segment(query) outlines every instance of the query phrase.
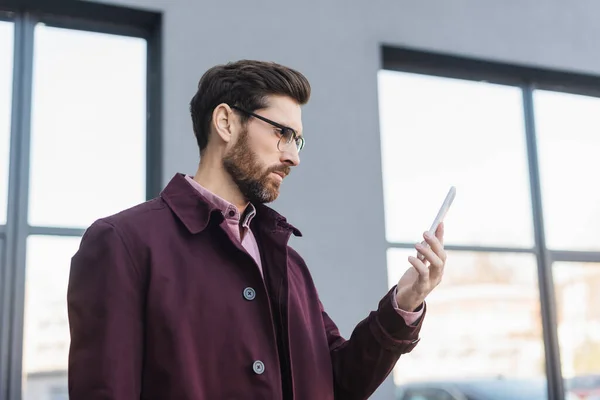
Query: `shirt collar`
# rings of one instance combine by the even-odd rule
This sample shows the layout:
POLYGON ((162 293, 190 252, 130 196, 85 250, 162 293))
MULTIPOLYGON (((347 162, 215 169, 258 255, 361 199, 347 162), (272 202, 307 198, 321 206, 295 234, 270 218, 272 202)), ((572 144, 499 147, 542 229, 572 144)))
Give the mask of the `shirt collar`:
MULTIPOLYGON (((186 181, 196 190, 219 210, 221 211, 225 219, 232 220, 239 224, 241 219, 240 213, 236 206, 212 192, 201 185, 190 176, 185 174, 186 181)), ((249 227, 252 220, 256 215, 256 209, 252 203, 249 203, 243 215, 243 220, 241 224, 244 227, 249 227)))
MULTIPOLYGON (((203 231, 211 223, 220 224, 225 218, 221 210, 213 202, 208 200, 203 194, 193 188, 191 184, 187 181, 184 174, 176 173, 164 189, 161 191, 160 196, 165 203, 179 220, 183 223, 190 233, 195 234, 203 231)), ((263 204, 258 204, 254 206, 255 210, 253 221, 254 224, 270 232, 290 231, 297 236, 302 236, 301 232, 287 221, 284 217, 271 208, 263 204)))

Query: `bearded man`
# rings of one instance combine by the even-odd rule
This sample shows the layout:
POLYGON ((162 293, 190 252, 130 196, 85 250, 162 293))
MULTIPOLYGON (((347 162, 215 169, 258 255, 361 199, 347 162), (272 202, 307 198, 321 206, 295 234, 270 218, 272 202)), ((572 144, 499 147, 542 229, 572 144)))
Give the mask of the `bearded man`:
POLYGON ((275 63, 245 60, 212 67, 202 77, 190 105, 193 128, 201 156, 196 175, 176 174, 157 198, 92 223, 72 260, 68 291, 68 307, 71 338, 69 357, 69 392, 71 400, 151 400, 292 399, 303 400, 367 399, 386 378, 401 355, 415 348, 425 311, 425 298, 440 281, 446 260, 442 225, 434 235, 425 235, 426 245, 416 245, 420 257, 410 257, 410 269, 345 340, 323 308, 306 263, 288 244, 291 235, 301 235, 298 229, 265 204, 277 199, 285 177, 300 164, 299 155, 305 143, 300 109, 310 98, 310 84, 300 72, 275 63))

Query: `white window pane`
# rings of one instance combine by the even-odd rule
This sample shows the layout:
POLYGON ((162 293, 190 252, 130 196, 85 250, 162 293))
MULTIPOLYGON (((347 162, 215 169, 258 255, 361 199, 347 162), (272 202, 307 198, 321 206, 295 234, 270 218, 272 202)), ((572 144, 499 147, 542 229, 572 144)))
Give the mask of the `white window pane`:
POLYGON ((421 233, 429 228, 450 186, 457 186, 456 198, 446 220, 446 242, 452 244, 533 247, 533 230, 521 91, 515 87, 389 71, 379 71, 379 97, 386 225, 386 235, 389 242, 413 242, 422 240, 421 233))
POLYGON ((0 225, 6 223, 7 209, 8 185, 9 156, 11 119, 13 56, 13 48, 14 32, 13 23, 0 21, 0 61, 0 225))
POLYGON ((23 368, 24 378, 24 400, 48 398, 51 393, 67 386, 67 376, 68 355, 70 340, 66 299, 71 257, 76 253, 81 239, 76 237, 30 236, 27 241, 26 283, 23 368))
MULTIPOLYGON (((479 379, 503 377, 518 379, 543 379, 545 375, 544 363, 545 357, 535 255, 529 254, 509 254, 485 253, 449 252, 443 281, 427 298, 428 309, 426 320, 422 328, 420 345, 411 353, 403 356, 404 361, 395 368, 394 377, 397 384, 420 380, 445 380, 450 381, 475 378, 479 379)), ((389 287, 395 285, 403 274, 410 266, 407 259, 414 251, 399 249, 389 249, 387 254, 389 287)))
POLYGON ((534 94, 534 101, 540 168, 547 245, 555 249, 578 250, 600 250, 600 98, 537 90, 534 94))
POLYGON ((600 263, 554 263, 553 270, 557 308, 558 330, 563 376, 568 379, 567 386, 575 392, 596 391, 600 392, 600 290, 600 263))
POLYGON ((145 199, 146 119, 146 41, 142 39, 48 27, 37 24, 35 32, 31 156, 31 171, 29 209, 29 221, 31 225, 70 227, 86 227, 96 219, 141 202, 145 199))

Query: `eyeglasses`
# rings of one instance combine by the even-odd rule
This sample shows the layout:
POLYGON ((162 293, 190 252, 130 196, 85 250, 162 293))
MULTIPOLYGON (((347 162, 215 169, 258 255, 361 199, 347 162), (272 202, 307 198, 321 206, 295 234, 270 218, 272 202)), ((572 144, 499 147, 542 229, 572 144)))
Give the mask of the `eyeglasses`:
POLYGON ((263 121, 279 129, 279 133, 280 137, 277 146, 278 150, 281 151, 288 149, 293 142, 298 153, 303 149, 305 143, 304 137, 298 135, 296 131, 293 129, 280 124, 259 115, 236 106, 230 106, 231 108, 263 121))

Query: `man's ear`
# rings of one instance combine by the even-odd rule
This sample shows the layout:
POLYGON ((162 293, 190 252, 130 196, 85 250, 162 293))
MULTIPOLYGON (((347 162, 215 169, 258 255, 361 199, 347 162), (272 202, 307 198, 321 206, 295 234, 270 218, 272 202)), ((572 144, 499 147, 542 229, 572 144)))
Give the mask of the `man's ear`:
POLYGON ((232 139, 233 130, 232 132, 233 114, 232 109, 226 103, 220 103, 214 110, 212 116, 212 126, 215 132, 220 139, 226 143, 230 143, 232 139))

